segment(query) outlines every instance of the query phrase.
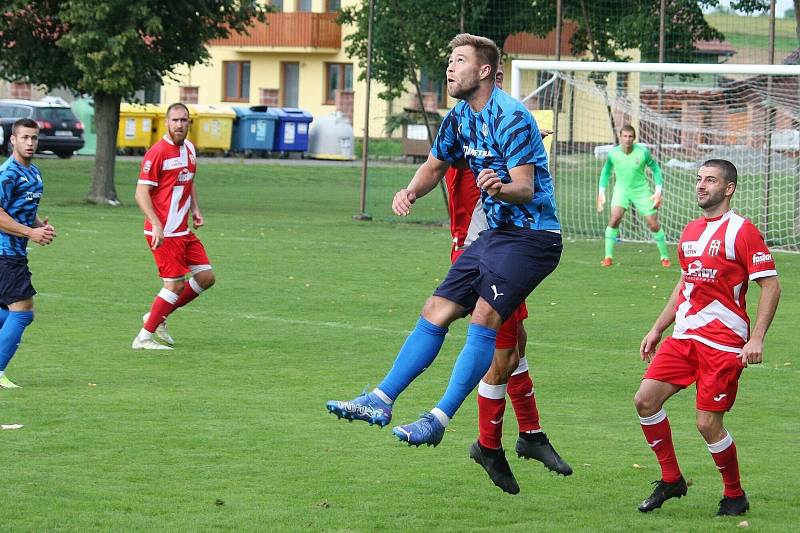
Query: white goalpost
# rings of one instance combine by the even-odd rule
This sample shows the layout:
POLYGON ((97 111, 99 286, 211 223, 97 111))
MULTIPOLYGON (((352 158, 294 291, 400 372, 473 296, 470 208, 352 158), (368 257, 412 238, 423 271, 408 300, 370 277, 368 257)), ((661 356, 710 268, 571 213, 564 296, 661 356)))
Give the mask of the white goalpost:
MULTIPOLYGON (((566 235, 579 238, 602 238, 609 212, 597 213, 595 207, 599 174, 610 148, 617 144, 617 134, 623 125, 630 124, 637 130, 637 142, 647 144, 664 173, 664 200, 659 215, 669 241, 676 242, 685 223, 699 215, 693 192, 696 170, 705 159, 724 158, 736 164, 740 176, 733 207, 757 224, 772 248, 796 252, 800 249, 800 65, 779 65, 640 63, 514 60, 511 67, 512 95, 532 110, 545 109, 557 111, 557 133, 551 156, 551 170, 554 175, 560 216, 566 235)), ((639 217, 626 216, 620 229, 623 241, 648 241, 651 235, 639 217)))

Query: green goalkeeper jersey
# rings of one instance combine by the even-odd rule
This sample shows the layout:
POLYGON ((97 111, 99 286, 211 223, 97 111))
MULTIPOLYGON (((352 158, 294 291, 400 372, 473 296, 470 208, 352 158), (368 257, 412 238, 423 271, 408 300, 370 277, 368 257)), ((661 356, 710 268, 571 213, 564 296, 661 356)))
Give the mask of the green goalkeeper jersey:
POLYGON ((656 187, 661 186, 663 182, 662 172, 659 166, 645 146, 634 143, 630 154, 625 154, 620 145, 614 147, 610 152, 601 172, 599 183, 599 187, 604 190, 608 187, 612 171, 613 170, 616 176, 615 189, 622 189, 626 191, 650 190, 645 171, 645 166, 650 167, 656 187))

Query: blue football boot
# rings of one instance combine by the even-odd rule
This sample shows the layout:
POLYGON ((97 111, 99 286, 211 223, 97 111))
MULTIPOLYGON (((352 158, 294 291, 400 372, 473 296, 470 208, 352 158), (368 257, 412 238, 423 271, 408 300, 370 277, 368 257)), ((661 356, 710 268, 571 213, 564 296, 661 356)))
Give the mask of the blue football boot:
POLYGON ((351 401, 340 401, 332 400, 327 402, 326 407, 328 411, 340 418, 344 418, 351 421, 356 420, 361 420, 367 422, 371 425, 376 424, 382 427, 388 425, 392 417, 392 406, 384 402, 375 394, 371 392, 363 394, 351 401))
POLYGON ((418 421, 405 425, 395 427, 392 431, 399 439, 417 447, 423 444, 436 447, 441 441, 445 432, 445 428, 433 414, 426 411, 418 421))

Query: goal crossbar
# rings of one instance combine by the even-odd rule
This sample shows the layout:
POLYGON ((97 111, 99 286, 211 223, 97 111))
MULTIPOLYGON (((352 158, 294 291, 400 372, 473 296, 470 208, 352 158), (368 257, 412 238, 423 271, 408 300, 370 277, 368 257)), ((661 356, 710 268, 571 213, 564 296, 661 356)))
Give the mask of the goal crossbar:
POLYGON ((738 64, 658 63, 611 62, 533 60, 512 60, 512 94, 517 100, 521 99, 521 70, 556 71, 650 73, 677 74, 722 74, 745 75, 789 75, 800 76, 800 65, 772 65, 738 64))

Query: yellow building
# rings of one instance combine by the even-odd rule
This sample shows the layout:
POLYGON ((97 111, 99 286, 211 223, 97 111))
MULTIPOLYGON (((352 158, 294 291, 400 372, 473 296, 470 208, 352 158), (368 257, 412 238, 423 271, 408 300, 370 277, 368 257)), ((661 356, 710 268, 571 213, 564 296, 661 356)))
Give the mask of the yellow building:
MULTIPOLYGON (((339 108, 352 117, 356 137, 363 135, 365 108, 363 97, 367 85, 358 79, 361 72, 356 61, 346 56, 343 37, 350 29, 335 23, 338 7, 355 4, 357 0, 273 0, 272 4, 280 11, 267 14, 267 24, 257 23, 247 35, 234 35, 229 38, 212 41, 209 46, 211 58, 206 64, 175 70, 172 79, 165 78, 161 102, 181 101, 215 105, 268 105, 274 107, 298 107, 317 117, 336 111, 337 89, 341 90, 339 108)), ((372 83, 370 136, 381 136, 386 115, 399 110, 397 105, 380 100, 377 96, 379 89, 372 83)))
MULTIPOLYGON (((336 10, 356 4, 361 0, 271 0, 278 12, 268 14, 266 24, 257 22, 248 35, 236 35, 209 43, 210 59, 206 64, 176 70, 171 79, 165 78, 161 96, 164 103, 179 101, 215 105, 268 105, 274 107, 298 107, 319 117, 341 109, 351 117, 356 137, 363 137, 366 106, 364 100, 366 84, 358 79, 361 71, 357 61, 346 56, 344 37, 354 29, 336 24, 336 10)), ((603 112, 605 107, 566 90, 559 107, 559 138, 565 140, 602 142, 613 139, 609 130, 590 131, 598 127, 574 118, 603 112)), ((387 102, 378 98, 381 88, 373 81, 370 106, 370 137, 383 136, 386 117, 407 107, 419 108, 410 86, 409 94, 398 100, 387 102)), ((517 34, 506 40, 506 53, 513 58, 545 59, 554 57, 555 39, 552 33, 543 39, 529 34, 517 34)), ((456 103, 447 97, 444 85, 433 87, 423 77, 424 90, 435 91, 426 95, 426 107, 444 111, 456 103)), ((573 59, 568 44, 576 25, 567 21, 562 36, 563 59, 573 59)), ((550 75, 543 73, 528 73, 523 86, 534 86, 550 75)), ((551 102, 541 101, 531 107, 551 109, 551 102)), ((506 83, 510 86, 510 63, 506 63, 506 83)))

